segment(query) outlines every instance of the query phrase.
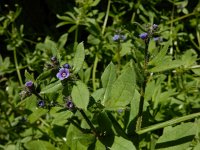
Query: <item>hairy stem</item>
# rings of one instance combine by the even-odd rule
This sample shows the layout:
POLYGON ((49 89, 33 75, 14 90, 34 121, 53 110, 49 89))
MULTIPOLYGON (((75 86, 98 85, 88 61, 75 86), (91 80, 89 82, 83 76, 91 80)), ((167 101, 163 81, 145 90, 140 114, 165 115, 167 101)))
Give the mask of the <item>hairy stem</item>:
POLYGON ((141 129, 142 121, 142 116, 143 110, 144 100, 145 90, 147 82, 147 67, 149 58, 148 49, 148 41, 145 41, 146 47, 145 46, 144 60, 145 58, 144 62, 144 66, 143 69, 144 79, 141 85, 140 92, 140 98, 139 109, 137 121, 136 126, 136 131, 140 130, 141 129))
POLYGON ((193 114, 192 114, 181 117, 169 120, 170 121, 164 121, 166 122, 159 123, 155 125, 150 126, 137 131, 136 130, 137 134, 142 134, 152 131, 162 128, 178 123, 191 119, 195 118, 200 116, 200 113, 195 113, 193 114))
POLYGON ((108 0, 108 2, 106 14, 104 22, 102 29, 102 36, 104 34, 107 23, 110 9, 110 6, 111 0, 108 0))
POLYGON ((22 78, 21 75, 20 70, 18 64, 17 56, 16 52, 16 48, 14 48, 14 61, 17 73, 19 81, 21 86, 23 86, 22 78))
POLYGON ((96 54, 93 68, 92 75, 92 76, 93 90, 96 91, 96 72, 98 61, 98 54, 96 54))
POLYGON ((117 55, 118 69, 118 73, 119 73, 121 66, 121 56, 120 55, 121 45, 120 41, 118 41, 117 48, 117 55))
POLYGON ((82 109, 79 109, 80 112, 86 121, 87 123, 88 124, 95 135, 96 136, 98 137, 99 136, 97 132, 95 127, 94 127, 92 123, 89 119, 85 113, 82 109))

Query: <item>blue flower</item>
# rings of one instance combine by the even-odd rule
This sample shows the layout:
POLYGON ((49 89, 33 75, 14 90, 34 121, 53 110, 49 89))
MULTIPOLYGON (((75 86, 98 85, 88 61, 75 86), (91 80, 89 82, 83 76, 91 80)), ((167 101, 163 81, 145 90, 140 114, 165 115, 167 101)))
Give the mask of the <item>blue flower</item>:
POLYGON ((56 75, 59 80, 63 80, 69 77, 70 74, 69 69, 65 68, 61 68, 57 74, 58 75, 56 75))
POLYGON ((144 32, 146 33, 141 33, 139 36, 140 38, 144 40, 148 38, 148 33, 144 32))
POLYGON ((113 37, 113 41, 118 41, 120 39, 120 35, 119 34, 115 34, 113 37))

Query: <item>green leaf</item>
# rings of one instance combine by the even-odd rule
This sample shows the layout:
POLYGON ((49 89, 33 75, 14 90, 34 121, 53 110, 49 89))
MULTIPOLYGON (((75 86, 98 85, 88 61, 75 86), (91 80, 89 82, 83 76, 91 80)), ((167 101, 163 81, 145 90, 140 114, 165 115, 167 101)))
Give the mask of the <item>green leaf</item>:
POLYGON ((59 39, 58 42, 58 49, 59 49, 63 48, 65 44, 67 41, 68 37, 68 33, 63 34, 59 39))
POLYGON ((148 51, 151 55, 152 54, 155 52, 156 46, 156 42, 152 39, 151 39, 148 46, 148 51))
MULTIPOLYGON (((149 63, 149 65, 154 65, 155 66, 159 64, 161 62, 163 62, 163 58, 165 57, 169 47, 170 43, 171 42, 167 42, 161 50, 149 63)), ((148 48, 151 49, 151 47, 148 48)))
POLYGON ((195 136, 198 127, 196 123, 188 122, 190 123, 183 123, 174 127, 170 126, 165 128, 164 129, 163 135, 160 137, 156 143, 156 149, 163 150, 181 150, 189 148, 190 145, 195 136))
POLYGON ((97 102, 103 99, 104 93, 105 93, 105 89, 103 88, 101 88, 97 90, 92 93, 91 95, 95 100, 97 102))
POLYGON ((95 144, 95 150, 105 150, 106 149, 104 144, 101 143, 101 141, 97 140, 95 144))
POLYGON ((129 104, 132 99, 133 99, 135 90, 136 82, 136 80, 135 71, 133 67, 129 66, 130 67, 127 67, 119 77, 113 84, 112 87, 110 97, 109 99, 105 101, 105 107, 109 108, 113 108, 117 109, 125 107, 128 103, 129 104))
POLYGON ((105 90, 104 89, 103 99, 101 101, 104 106, 105 101, 109 98, 111 90, 113 84, 116 79, 116 69, 115 65, 111 62, 106 68, 101 77, 102 85, 105 90))
POLYGON ((87 150, 87 147, 95 141, 95 136, 92 134, 85 134, 76 128, 75 126, 71 125, 70 125, 67 132, 67 137, 65 138, 69 139, 67 141, 68 147, 69 145, 71 149, 75 150, 79 150, 79 149, 83 150, 87 150))
POLYGON ((30 123, 34 123, 36 121, 42 116, 48 112, 48 110, 46 109, 39 108, 35 110, 32 114, 28 116, 28 119, 30 123))
POLYGON ((36 108, 37 98, 35 95, 30 95, 32 96, 28 97, 24 100, 22 101, 25 101, 25 108, 31 110, 32 111, 36 110, 37 106, 36 108))
POLYGON ((177 68, 183 65, 184 65, 184 61, 180 60, 177 60, 171 61, 171 57, 170 59, 164 59, 162 63, 160 63, 156 66, 148 70, 151 72, 160 72, 168 70, 177 68))
POLYGON ((198 143, 194 148, 193 150, 200 150, 200 143, 198 143))
POLYGON ((73 86, 73 87, 71 95, 72 93, 72 99, 75 105, 79 108, 81 108, 87 110, 87 108, 89 101, 89 91, 87 87, 83 82, 79 81, 78 82, 77 80, 76 85, 73 86))
POLYGON ((33 74, 30 74, 26 69, 25 72, 26 81, 33 81, 34 82, 35 81, 34 76, 33 74))
POLYGON ((49 70, 42 72, 37 78, 36 80, 37 82, 45 79, 50 76, 51 76, 52 72, 52 70, 49 70))
POLYGON ((51 113, 50 111, 51 116, 54 118, 52 122, 53 126, 54 125, 62 126, 65 125, 66 122, 67 124, 68 120, 67 119, 71 117, 73 114, 71 111, 66 111, 68 112, 64 111, 60 112, 59 111, 55 113, 51 113))
POLYGON ((111 148, 111 150, 136 150, 136 149, 132 142, 128 140, 121 137, 119 137, 115 136, 114 142, 111 148))
POLYGON ((74 68, 74 73, 77 73, 81 68, 83 64, 85 58, 85 54, 83 42, 81 42, 81 44, 80 42, 76 48, 76 50, 73 62, 73 68, 74 66, 73 70, 74 68))
POLYGON ((120 55, 122 57, 131 53, 131 48, 133 47, 132 42, 133 41, 129 40, 121 44, 121 48, 120 55))
POLYGON ((49 93, 56 92, 62 89, 63 86, 62 85, 60 81, 61 80, 59 80, 55 82, 50 84, 42 89, 40 93, 40 94, 44 94, 49 93))
POLYGON ((56 148, 50 143, 46 141, 39 140, 35 141, 37 140, 33 141, 32 141, 25 143, 25 146, 27 150, 56 150, 56 148))

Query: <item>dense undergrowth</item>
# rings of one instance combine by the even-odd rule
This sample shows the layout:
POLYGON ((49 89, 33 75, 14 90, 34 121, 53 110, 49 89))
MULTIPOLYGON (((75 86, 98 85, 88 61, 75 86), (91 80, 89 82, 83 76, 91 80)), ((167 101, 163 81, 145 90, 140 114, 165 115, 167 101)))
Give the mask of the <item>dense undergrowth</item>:
POLYGON ((199 63, 200 45, 200 5, 199 1, 179 0, 132 1, 120 0, 103 0, 49 1, 27 1, 13 1, 1 0, 0 5, 0 109, 0 149, 12 150, 16 149, 41 150, 64 150, 68 149, 77 150, 102 150, 106 149, 121 150, 147 149, 172 150, 200 150, 200 91, 200 67, 199 63))

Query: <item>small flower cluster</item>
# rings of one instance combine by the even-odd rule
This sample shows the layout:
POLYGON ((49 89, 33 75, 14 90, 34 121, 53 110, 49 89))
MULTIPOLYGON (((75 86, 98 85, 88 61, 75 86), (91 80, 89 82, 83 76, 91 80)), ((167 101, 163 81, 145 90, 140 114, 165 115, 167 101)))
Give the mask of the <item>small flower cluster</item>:
MULTIPOLYGON (((153 25, 149 27, 148 31, 140 34, 139 36, 142 40, 146 41, 151 37, 155 34, 154 33, 158 30, 158 25, 157 24, 153 24, 153 25)), ((152 39, 156 42, 162 42, 162 38, 160 37, 155 37, 152 39)))
POLYGON ((31 81, 27 81, 25 84, 25 89, 20 92, 20 95, 22 99, 26 99, 24 98, 31 96, 34 91, 35 93, 35 87, 33 82, 31 81))
POLYGON ((49 69, 55 69, 59 68, 59 62, 55 56, 51 57, 50 61, 51 62, 46 64, 48 70, 49 69))
POLYGON ((113 37, 113 41, 120 41, 120 40, 124 41, 126 39, 125 35, 117 34, 116 33, 113 37))

